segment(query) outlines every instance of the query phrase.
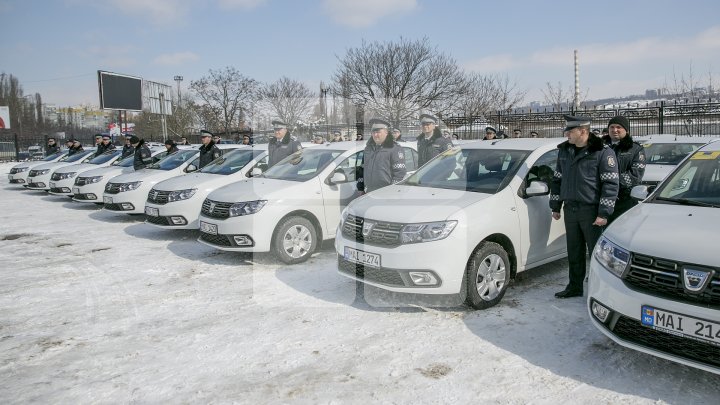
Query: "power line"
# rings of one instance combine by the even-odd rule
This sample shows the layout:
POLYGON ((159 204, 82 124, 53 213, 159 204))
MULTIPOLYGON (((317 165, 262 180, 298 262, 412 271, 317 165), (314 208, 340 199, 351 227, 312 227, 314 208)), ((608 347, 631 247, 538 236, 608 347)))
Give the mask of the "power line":
POLYGON ((31 83, 44 82, 51 81, 64 80, 78 78, 92 76, 96 75, 98 73, 91 73, 87 74, 72 76, 54 78, 37 80, 32 80, 28 81, 23 79, 22 83, 31 83))

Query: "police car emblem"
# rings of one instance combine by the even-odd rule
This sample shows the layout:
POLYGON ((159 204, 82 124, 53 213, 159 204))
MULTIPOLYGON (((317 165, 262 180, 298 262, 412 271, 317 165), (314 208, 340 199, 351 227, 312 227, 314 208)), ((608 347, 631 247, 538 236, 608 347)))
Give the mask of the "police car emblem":
POLYGON ((158 192, 157 191, 153 191, 152 200, 156 200, 158 196, 158 192))
POLYGON ((608 158, 608 162, 607 162, 609 167, 615 167, 615 161, 614 157, 610 156, 608 158))
POLYGON ((213 212, 216 205, 216 203, 212 202, 211 202, 209 206, 209 212, 211 213, 213 212))
POLYGON ((707 284, 711 277, 711 272, 695 269, 687 268, 683 268, 683 283, 685 288, 690 292, 699 292, 703 290, 707 284))
POLYGON ((372 230, 375 225, 375 223, 371 221, 365 221, 363 224, 362 233, 363 237, 367 237, 372 231, 372 230))

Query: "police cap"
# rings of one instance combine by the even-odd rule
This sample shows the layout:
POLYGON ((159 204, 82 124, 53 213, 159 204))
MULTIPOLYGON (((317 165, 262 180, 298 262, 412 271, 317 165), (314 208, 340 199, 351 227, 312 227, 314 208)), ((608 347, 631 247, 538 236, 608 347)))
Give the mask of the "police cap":
POLYGON ((577 116, 565 115, 563 116, 566 121, 566 127, 563 131, 568 131, 574 128, 578 127, 587 126, 589 127, 591 123, 591 118, 583 116, 577 116))
POLYGON ((389 122, 383 119, 379 118, 372 118, 369 122, 372 131, 379 129, 389 129, 391 126, 389 122))
POLYGON ((283 128, 287 129, 288 127, 288 126, 285 122, 278 120, 273 120, 271 123, 274 129, 283 129, 283 128))
POLYGON ((430 114, 421 114, 420 116, 420 120, 421 124, 430 123, 437 124, 438 121, 437 117, 434 116, 430 114))

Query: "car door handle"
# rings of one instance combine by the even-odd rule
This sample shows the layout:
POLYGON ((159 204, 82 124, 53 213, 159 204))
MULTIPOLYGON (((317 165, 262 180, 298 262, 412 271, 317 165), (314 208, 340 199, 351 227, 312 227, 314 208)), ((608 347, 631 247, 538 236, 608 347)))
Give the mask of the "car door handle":
POLYGON ((516 207, 511 207, 511 209, 510 207, 511 211, 516 211, 516 207))

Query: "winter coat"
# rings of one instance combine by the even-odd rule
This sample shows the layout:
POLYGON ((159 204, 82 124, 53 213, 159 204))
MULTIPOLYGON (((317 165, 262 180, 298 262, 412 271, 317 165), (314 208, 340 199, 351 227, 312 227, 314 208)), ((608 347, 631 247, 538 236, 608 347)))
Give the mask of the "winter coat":
POLYGON ((428 140, 423 133, 417 137, 418 167, 423 165, 442 152, 451 148, 453 145, 450 140, 443 137, 441 131, 436 127, 432 135, 428 140))
POLYGON ((123 159, 134 154, 135 148, 131 145, 125 144, 123 147, 121 157, 121 159, 123 159))
POLYGON ((203 145, 199 148, 200 154, 199 161, 199 165, 198 169, 202 168, 214 160, 222 156, 222 151, 217 147, 213 141, 210 141, 207 145, 203 145))
POLYGON ((550 207, 553 212, 560 212, 562 205, 571 202, 598 206, 598 217, 607 218, 612 214, 618 194, 619 186, 619 180, 617 159, 612 149, 605 145, 601 139, 590 133, 587 146, 576 152, 575 146, 566 141, 558 145, 559 152, 550 192, 550 207))
POLYGON ((405 176, 407 171, 405 163, 403 148, 394 141, 389 134, 381 145, 376 144, 373 139, 369 139, 364 150, 363 160, 363 164, 358 176, 357 186, 358 190, 363 191, 370 192, 378 189, 401 181, 405 176))
POLYGON ((635 186, 640 185, 644 174, 646 164, 646 160, 643 146, 638 143, 633 141, 632 137, 628 134, 617 143, 613 144, 609 135, 604 136, 603 141, 616 153, 619 175, 619 198, 630 198, 630 190, 635 186))
POLYGON ((46 146, 46 156, 50 156, 60 152, 60 147, 56 144, 51 146, 50 145, 46 146))
POLYGON ((272 137, 269 141, 268 146, 268 169, 288 156, 302 149, 301 143, 293 137, 288 132, 279 142, 276 137, 272 137))
POLYGON ((169 155, 179 151, 178 147, 176 145, 172 145, 170 149, 167 151, 167 155, 169 155))
POLYGON ((106 145, 102 143, 98 145, 97 149, 94 155, 96 157, 102 155, 102 154, 116 149, 115 145, 111 143, 107 145, 106 145))
POLYGON ((134 170, 139 170, 144 169, 148 165, 152 163, 151 152, 149 148, 145 144, 144 140, 141 139, 137 147, 135 147, 133 164, 134 170))
POLYGON ((80 146, 76 147, 72 146, 68 149, 68 156, 71 156, 77 153, 85 151, 84 150, 81 144, 80 146))

